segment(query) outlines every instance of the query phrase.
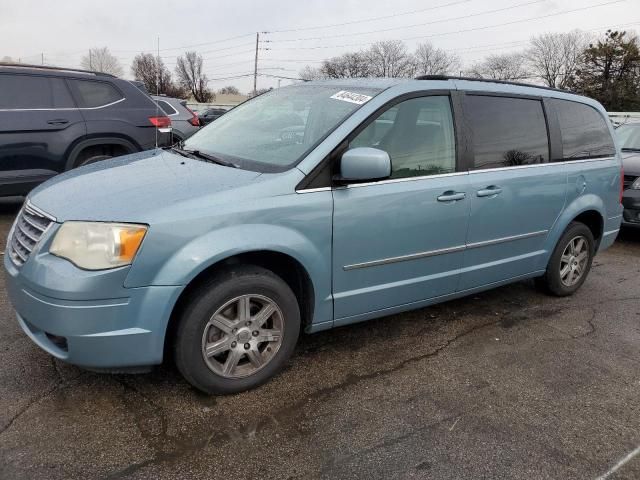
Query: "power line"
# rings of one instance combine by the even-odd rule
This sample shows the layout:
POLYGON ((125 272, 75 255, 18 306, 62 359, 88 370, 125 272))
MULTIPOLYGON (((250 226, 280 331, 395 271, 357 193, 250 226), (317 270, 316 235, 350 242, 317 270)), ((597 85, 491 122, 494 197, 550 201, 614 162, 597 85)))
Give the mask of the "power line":
MULTIPOLYGON (((160 51, 164 51, 177 50, 191 48, 219 43, 223 43, 229 41, 254 35, 254 33, 249 33, 245 34, 229 37, 224 39, 213 40, 213 41, 196 44, 186 45, 178 47, 171 47, 160 49, 160 51)), ((114 50, 112 51, 125 53, 128 52, 153 53, 148 51, 141 50, 114 50)))
MULTIPOLYGON (((431 38, 474 31, 479 31, 504 26, 538 20, 567 14, 624 2, 628 0, 613 0, 611 1, 598 4, 539 16, 484 26, 427 35, 423 35, 403 38, 397 40, 413 40, 431 38)), ((338 45, 325 45, 309 47, 291 47, 279 48, 276 50, 308 50, 332 48, 339 48, 370 45, 376 42, 359 43, 338 45)))
POLYGON ((301 31, 321 29, 335 27, 344 26, 375 21, 380 20, 415 14, 447 7, 470 2, 475 0, 460 0, 441 5, 415 10, 375 17, 370 17, 366 19, 358 20, 335 24, 322 25, 318 26, 302 27, 293 29, 273 30, 263 33, 281 33, 301 31))
POLYGON ((440 23, 444 23, 456 20, 466 19, 495 13, 514 9, 548 1, 549 0, 532 0, 526 2, 496 9, 484 11, 456 17, 451 17, 444 19, 435 20, 428 22, 374 30, 359 32, 313 37, 308 37, 292 39, 280 39, 268 40, 272 43, 294 42, 312 40, 322 40, 328 38, 348 37, 362 35, 367 35, 377 33, 382 33, 397 30, 403 30, 409 28, 421 27, 440 23))
MULTIPOLYGON (((197 52, 196 53, 200 54, 200 55, 222 51, 231 50, 237 48, 250 46, 254 44, 254 42, 248 42, 240 44, 239 44, 232 46, 203 51, 197 52)), ((177 58, 183 55, 169 55, 167 56, 163 56, 163 58, 177 58)))

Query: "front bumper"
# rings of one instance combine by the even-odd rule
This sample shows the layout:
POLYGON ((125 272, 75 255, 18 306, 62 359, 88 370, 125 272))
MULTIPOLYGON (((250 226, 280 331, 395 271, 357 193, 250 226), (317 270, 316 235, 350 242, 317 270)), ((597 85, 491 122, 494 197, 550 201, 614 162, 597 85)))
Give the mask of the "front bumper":
POLYGON ((136 288, 122 288, 129 267, 109 271, 91 272, 78 269, 66 261, 46 253, 30 257, 19 270, 5 254, 4 259, 8 295, 16 311, 19 324, 28 336, 41 348, 57 358, 81 366, 95 368, 117 368, 147 366, 162 363, 165 334, 172 308, 182 288, 177 286, 155 286, 136 288))
POLYGON ((623 214, 623 226, 633 226, 640 227, 640 190, 628 189, 623 192, 623 205, 624 209, 623 214))

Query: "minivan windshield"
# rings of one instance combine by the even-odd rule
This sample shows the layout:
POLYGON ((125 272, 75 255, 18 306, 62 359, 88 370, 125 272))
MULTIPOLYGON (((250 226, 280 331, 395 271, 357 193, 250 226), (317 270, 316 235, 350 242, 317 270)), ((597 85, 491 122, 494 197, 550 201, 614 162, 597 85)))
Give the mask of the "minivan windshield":
POLYGON ((640 151, 640 123, 635 124, 628 124, 619 126, 616 130, 617 136, 622 150, 629 150, 640 151))
POLYGON ((311 150, 350 115, 378 93, 380 89, 301 84, 273 90, 241 104, 196 133, 184 143, 184 149, 208 154, 240 168, 268 173, 287 170, 298 163, 311 150))

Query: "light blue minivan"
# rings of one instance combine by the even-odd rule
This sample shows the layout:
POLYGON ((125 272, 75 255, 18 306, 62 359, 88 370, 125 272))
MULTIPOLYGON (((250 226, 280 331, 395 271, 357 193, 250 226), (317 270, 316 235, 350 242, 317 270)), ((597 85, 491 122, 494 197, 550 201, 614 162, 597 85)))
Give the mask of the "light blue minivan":
POLYGON ((621 160, 604 109, 596 101, 562 91, 512 83, 440 77, 424 77, 413 80, 377 79, 309 82, 275 90, 242 104, 177 147, 131 155, 76 169, 48 181, 30 194, 11 231, 4 260, 8 291, 20 325, 33 341, 56 358, 88 368, 113 370, 144 369, 172 356, 186 380, 208 393, 231 393, 255 387, 279 372, 292 354, 301 329, 313 332, 413 309, 529 278, 555 296, 571 295, 585 282, 595 253, 612 245, 621 225, 621 160))

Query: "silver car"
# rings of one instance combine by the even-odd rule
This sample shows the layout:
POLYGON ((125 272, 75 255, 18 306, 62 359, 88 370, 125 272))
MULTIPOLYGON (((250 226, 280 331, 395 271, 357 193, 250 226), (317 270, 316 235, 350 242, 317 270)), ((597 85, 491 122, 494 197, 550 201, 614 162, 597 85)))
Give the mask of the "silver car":
POLYGON ((174 144, 185 140, 195 133, 200 127, 200 121, 197 114, 186 106, 186 101, 181 99, 164 96, 151 96, 160 107, 169 117, 172 123, 173 138, 174 144))

